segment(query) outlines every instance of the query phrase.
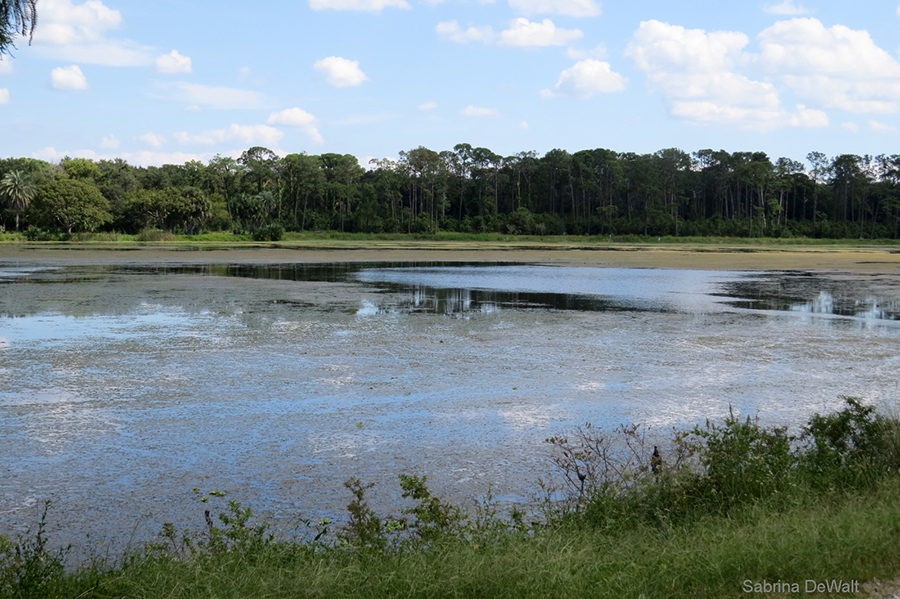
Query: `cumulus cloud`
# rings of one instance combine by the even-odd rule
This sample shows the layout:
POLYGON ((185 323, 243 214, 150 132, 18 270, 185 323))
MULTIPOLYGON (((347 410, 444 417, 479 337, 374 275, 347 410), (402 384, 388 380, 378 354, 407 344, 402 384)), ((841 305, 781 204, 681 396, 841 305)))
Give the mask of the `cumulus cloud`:
POLYGON ((791 0, 785 0, 781 3, 776 5, 769 4, 763 5, 763 11, 770 14, 789 16, 808 14, 810 11, 801 4, 796 4, 791 0))
POLYGON ((4 88, 0 88, 0 105, 2 105, 10 103, 10 93, 8 89, 4 88))
POLYGON ((197 112, 202 105, 219 109, 256 109, 265 108, 267 103, 264 95, 258 92, 236 88, 211 86, 181 82, 160 84, 159 88, 166 92, 167 97, 189 104, 188 110, 194 111, 189 106, 197 106, 197 112))
POLYGON ((371 12, 380 12, 385 8, 411 9, 409 3, 405 0, 309 0, 309 5, 312 10, 364 11, 371 12))
POLYGON ((488 43, 492 42, 495 38, 495 34, 491 26, 487 26, 477 27, 471 26, 464 30, 459 25, 457 20, 439 23, 436 27, 436 32, 440 37, 454 42, 461 43, 477 42, 488 43))
POLYGON ((156 58, 155 63, 157 72, 164 74, 192 73, 192 62, 189 57, 181 55, 178 51, 173 49, 169 54, 162 55, 156 58))
POLYGON ((525 18, 518 18, 510 21, 509 28, 497 34, 491 26, 470 26, 463 30, 456 20, 439 23, 435 28, 437 33, 441 38, 458 43, 466 43, 479 42, 486 44, 496 43, 501 46, 523 47, 562 46, 583 37, 583 31, 576 29, 566 29, 557 27, 550 19, 544 19, 540 22, 532 22, 525 18))
POLYGON ((900 109, 900 64, 887 52, 877 46, 866 30, 855 30, 839 25, 827 28, 815 18, 799 18, 779 22, 758 34, 760 53, 755 59, 758 65, 772 75, 779 76, 798 96, 808 103, 827 108, 834 108, 857 113, 892 113, 900 109))
POLYGON ((12 61, 7 57, 3 57, 5 58, 0 58, 0 75, 10 74, 13 72, 13 68, 12 61))
POLYGON ((242 125, 232 124, 228 128, 211 130, 192 135, 185 132, 179 132, 172 134, 178 142, 184 144, 194 144, 207 145, 229 141, 239 141, 246 145, 252 146, 257 145, 269 146, 278 144, 284 136, 283 132, 273 127, 266 125, 242 125))
POLYGON ((416 108, 421 111, 428 111, 436 109, 438 105, 436 101, 428 101, 421 104, 416 108))
POLYGON ((826 113, 821 110, 808 108, 802 104, 797 104, 797 112, 790 115, 789 120, 790 126, 795 127, 814 128, 827 127, 829 124, 829 119, 826 113))
POLYGON ((318 130, 318 119, 311 114, 297 107, 295 107, 276 112, 271 113, 266 122, 269 125, 282 125, 296 127, 304 131, 313 142, 320 144, 324 143, 324 139, 318 130))
POLYGON ((607 57, 607 50, 605 44, 601 43, 591 50, 587 50, 587 51, 571 47, 566 50, 566 55, 573 60, 582 60, 588 58, 593 58, 603 60, 607 57))
POLYGON ((116 136, 111 134, 103 137, 100 144, 100 148, 117 148, 120 146, 120 142, 116 136))
POLYGON ((324 74, 327 83, 336 87, 345 87, 358 86, 368 80, 368 77, 363 73, 359 67, 359 62, 336 56, 331 56, 313 63, 314 69, 324 74))
POLYGON ((691 29, 653 20, 642 22, 626 49, 626 55, 633 60, 638 68, 647 74, 648 85, 663 96, 667 103, 671 116, 697 124, 719 124, 761 129, 783 126, 821 126, 827 119, 823 112, 804 108, 793 114, 787 112, 781 105, 778 91, 772 83, 753 80, 737 71, 746 58, 742 51, 750 39, 741 32, 708 32, 698 29, 691 29))
POLYGON ((165 142, 165 138, 161 135, 154 133, 150 132, 140 136, 136 138, 156 148, 162 147, 165 142))
POLYGON ((510 28, 500 33, 499 45, 527 47, 534 46, 564 46, 584 36, 583 32, 577 29, 570 30, 556 27, 550 19, 545 19, 540 23, 532 22, 525 18, 519 18, 511 21, 510 28))
POLYGON ((72 90, 83 90, 88 88, 88 84, 86 79, 80 68, 76 65, 72 65, 67 67, 60 67, 56 68, 51 71, 51 85, 54 89, 63 91, 72 90))
POLYGON ((529 123, 528 125, 527 121, 521 121, 517 126, 517 128, 525 130, 529 128, 529 123))
POLYGON ((845 129, 850 131, 856 134, 859 130, 859 128, 858 124, 851 122, 844 122, 841 126, 845 129))
POLYGON ((601 15, 601 4, 593 0, 509 0, 509 5, 512 9, 520 14, 530 15, 541 14, 557 14, 578 17, 589 17, 601 15))
POLYGON ((885 124, 875 120, 869 120, 868 124, 871 130, 876 131, 881 131, 895 133, 899 130, 897 127, 885 124))
POLYGON ((497 109, 480 107, 470 105, 460 111, 460 114, 464 116, 483 117, 489 117, 496 116, 500 113, 497 109))
POLYGON ((35 51, 49 56, 83 63, 113 66, 142 66, 152 64, 151 48, 126 39, 110 38, 108 33, 122 26, 123 20, 120 11, 110 9, 99 0, 90 0, 78 5, 69 0, 40 0, 40 25, 35 29, 34 40, 35 51))
MULTIPOLYGON (((622 91, 626 88, 627 79, 618 73, 612 70, 609 63, 593 59, 586 59, 576 63, 573 67, 562 71, 555 87, 556 92, 584 99, 588 98, 598 93, 608 93, 622 91)), ((542 96, 549 97, 556 94, 550 90, 542 90, 542 96)))

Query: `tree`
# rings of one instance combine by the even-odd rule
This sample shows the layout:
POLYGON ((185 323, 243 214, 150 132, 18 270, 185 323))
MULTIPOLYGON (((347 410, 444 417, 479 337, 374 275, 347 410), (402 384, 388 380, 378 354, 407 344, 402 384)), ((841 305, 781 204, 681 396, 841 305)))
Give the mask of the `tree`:
POLYGON ((15 48, 14 39, 17 35, 27 36, 30 43, 37 20, 36 4, 38 0, 0 0, 0 58, 4 54, 9 54, 11 48, 15 48))
POLYGON ((19 231, 19 220, 21 212, 27 208, 33 197, 35 192, 35 188, 29 177, 19 170, 15 170, 7 173, 0 181, 0 197, 6 200, 11 210, 15 212, 16 226, 16 231, 19 231))
POLYGON ((109 203, 96 187, 73 179, 61 179, 38 187, 31 206, 39 221, 50 227, 58 227, 69 233, 76 231, 92 231, 102 225, 111 221, 112 217, 109 211, 109 203))

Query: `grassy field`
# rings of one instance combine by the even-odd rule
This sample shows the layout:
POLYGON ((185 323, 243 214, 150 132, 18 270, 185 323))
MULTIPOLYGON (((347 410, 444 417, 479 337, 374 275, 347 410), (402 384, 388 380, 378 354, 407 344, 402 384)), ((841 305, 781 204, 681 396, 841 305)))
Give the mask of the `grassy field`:
POLYGON ((738 418, 676 434, 660 459, 649 457, 627 428, 611 432, 582 430, 570 439, 553 439, 559 470, 573 482, 566 502, 548 502, 541 523, 524 521, 521 514, 499 515, 487 504, 478 514, 467 514, 431 495, 425 478, 401 476, 400 485, 410 504, 401 517, 383 518, 368 508, 363 483, 348 481, 348 519, 342 526, 313 522, 302 537, 277 539, 244 508, 234 502, 196 531, 178 531, 165 526, 156 543, 111 561, 93 561, 66 570, 61 553, 50 551, 41 527, 22 539, 0 541, 0 597, 177 598, 298 597, 336 598, 441 597, 638 597, 848 596, 839 592, 808 592, 810 584, 845 584, 845 590, 863 590, 865 581, 895 578, 900 570, 900 423, 850 399, 842 411, 810 419, 801 438, 790 438, 784 429, 765 429, 738 418), (754 592, 769 583, 774 592, 754 592))
MULTIPOLYGON (((216 232, 193 235, 179 235, 157 231, 147 231, 137 235, 114 233, 76 233, 69 236, 51 236, 43 240, 33 240, 29 243, 124 244, 160 243, 165 244, 223 244, 243 246, 302 245, 332 242, 369 244, 390 243, 406 244, 451 242, 455 243, 468 242, 517 246, 602 246, 611 245, 686 246, 697 245, 763 247, 824 246, 865 247, 900 246, 900 239, 875 239, 760 238, 700 237, 613 236, 524 236, 489 233, 476 234, 468 233, 442 232, 434 234, 379 234, 328 232, 287 232, 280 241, 254 241, 252 235, 241 235, 228 232, 216 232)), ((24 233, 7 231, 0 234, 0 242, 28 243, 24 233)))

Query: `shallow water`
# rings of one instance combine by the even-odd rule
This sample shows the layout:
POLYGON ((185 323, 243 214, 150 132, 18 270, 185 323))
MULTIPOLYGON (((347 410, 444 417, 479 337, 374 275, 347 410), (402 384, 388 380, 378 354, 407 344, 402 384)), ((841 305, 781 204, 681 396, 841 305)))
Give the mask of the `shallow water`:
POLYGON ((548 267, 520 265, 377 264, 40 268, 0 264, 0 533, 15 533, 36 522, 41 501, 54 498, 50 519, 59 540, 80 543, 85 532, 118 548, 139 523, 137 538, 149 538, 166 521, 199 527, 206 507, 218 512, 228 499, 238 500, 286 525, 292 517, 339 517, 350 496, 341 484, 352 475, 376 483, 372 502, 384 512, 398 509, 397 473, 427 474, 436 491, 462 502, 491 492, 504 503, 530 500, 538 479, 552 477, 545 440, 586 422, 607 427, 638 421, 660 432, 737 412, 760 416, 766 424, 791 424, 839 405, 842 394, 877 402, 894 399, 900 346, 897 285, 890 280, 863 276, 548 267), (193 489, 226 491, 227 497, 202 504, 193 489))

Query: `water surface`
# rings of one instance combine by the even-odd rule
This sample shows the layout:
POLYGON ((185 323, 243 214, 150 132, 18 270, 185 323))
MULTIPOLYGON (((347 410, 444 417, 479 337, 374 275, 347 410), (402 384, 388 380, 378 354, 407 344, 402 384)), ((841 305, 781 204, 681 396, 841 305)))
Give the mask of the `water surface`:
POLYGON ((0 264, 0 532, 16 532, 35 522, 38 506, 46 497, 56 499, 50 524, 75 540, 85 533, 120 544, 138 521, 142 535, 153 535, 164 521, 200 526, 204 508, 235 498, 286 524, 292 515, 335 517, 350 498, 342 483, 352 475, 377 484, 372 501, 383 511, 399 509, 398 472, 427 474, 437 492, 466 501, 490 491, 504 502, 528 501, 538 478, 552 476, 543 440, 586 422, 608 427, 639 421, 660 432, 727 415, 729 408, 783 425, 838 405, 841 393, 880 402, 895 397, 900 335, 897 317, 900 290, 882 278, 801 273, 755 273, 423 263, 419 264, 247 265, 41 268, 30 264, 0 264), (193 489, 225 491, 228 497, 202 504, 193 489))

